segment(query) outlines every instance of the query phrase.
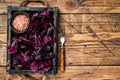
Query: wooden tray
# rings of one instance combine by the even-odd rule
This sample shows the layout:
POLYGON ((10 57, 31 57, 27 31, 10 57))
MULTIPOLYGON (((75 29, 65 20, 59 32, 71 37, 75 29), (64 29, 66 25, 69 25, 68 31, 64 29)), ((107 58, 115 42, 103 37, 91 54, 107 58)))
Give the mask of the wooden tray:
MULTIPOLYGON (((57 51, 58 53, 57 49, 58 51, 57 47, 58 49, 57 44, 58 39, 57 41, 58 37, 57 39, 58 33, 58 8, 54 7, 55 8, 49 8, 49 10, 53 12, 53 17, 54 19, 53 24, 56 29, 54 31, 54 48, 53 52, 55 56, 54 56, 53 60, 52 69, 48 72, 44 72, 41 74, 56 74, 57 72, 57 64, 58 58, 57 60, 58 56, 57 51)), ((13 12, 22 11, 26 12, 29 11, 40 11, 44 9, 42 6, 42 8, 38 7, 33 7, 35 8, 31 7, 15 7, 9 6, 8 9, 8 22, 7 27, 8 25, 7 38, 7 42, 8 40, 7 45, 8 47, 10 44, 11 37, 12 31, 10 23, 12 15, 13 15, 13 12)), ((24 74, 37 73, 31 70, 16 70, 11 68, 11 57, 12 55, 11 54, 7 54, 7 72, 13 74, 17 73, 20 74, 24 74)))

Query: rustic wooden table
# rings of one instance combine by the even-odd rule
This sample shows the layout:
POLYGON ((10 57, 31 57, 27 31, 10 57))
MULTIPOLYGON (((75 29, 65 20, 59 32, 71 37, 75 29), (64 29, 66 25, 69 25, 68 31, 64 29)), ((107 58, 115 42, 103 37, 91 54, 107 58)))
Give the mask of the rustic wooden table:
MULTIPOLYGON (((47 0, 48 3, 50 7, 58 7, 60 11, 59 20, 59 26, 65 29, 66 42, 65 44, 66 64, 66 72, 60 72, 59 70, 57 75, 50 75, 48 76, 49 80, 120 80, 120 21, 120 1, 118 0, 47 0)), ((7 6, 19 6, 20 4, 23 0, 0 0, 0 80, 39 80, 41 79, 43 75, 38 74, 24 75, 20 75, 16 74, 12 75, 6 73, 6 59, 7 29, 7 6)), ((38 3, 31 3, 27 6, 34 7, 39 7, 43 6, 38 3)))

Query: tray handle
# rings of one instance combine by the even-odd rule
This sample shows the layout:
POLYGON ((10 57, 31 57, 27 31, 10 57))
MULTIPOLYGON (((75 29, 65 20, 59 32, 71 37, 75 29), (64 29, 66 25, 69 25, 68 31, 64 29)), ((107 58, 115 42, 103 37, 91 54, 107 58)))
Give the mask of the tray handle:
POLYGON ((48 5, 46 1, 47 0, 27 0, 23 1, 20 5, 20 7, 26 7, 27 4, 32 3, 30 2, 40 3, 46 7, 48 7, 48 5))

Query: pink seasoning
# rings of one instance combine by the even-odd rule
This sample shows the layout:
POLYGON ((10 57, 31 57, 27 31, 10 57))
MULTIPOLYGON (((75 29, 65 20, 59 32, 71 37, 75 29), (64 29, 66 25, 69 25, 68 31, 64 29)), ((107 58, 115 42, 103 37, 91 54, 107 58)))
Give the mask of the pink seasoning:
POLYGON ((26 29, 28 25, 29 20, 27 16, 25 15, 20 15, 16 16, 12 22, 12 24, 15 30, 20 31, 22 31, 26 29))

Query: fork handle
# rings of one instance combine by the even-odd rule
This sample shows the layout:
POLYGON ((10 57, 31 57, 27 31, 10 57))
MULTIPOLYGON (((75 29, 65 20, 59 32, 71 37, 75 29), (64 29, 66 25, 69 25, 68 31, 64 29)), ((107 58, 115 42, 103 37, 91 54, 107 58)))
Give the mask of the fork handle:
POLYGON ((62 72, 65 71, 65 59, 64 48, 61 48, 60 53, 60 69, 62 72))

